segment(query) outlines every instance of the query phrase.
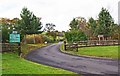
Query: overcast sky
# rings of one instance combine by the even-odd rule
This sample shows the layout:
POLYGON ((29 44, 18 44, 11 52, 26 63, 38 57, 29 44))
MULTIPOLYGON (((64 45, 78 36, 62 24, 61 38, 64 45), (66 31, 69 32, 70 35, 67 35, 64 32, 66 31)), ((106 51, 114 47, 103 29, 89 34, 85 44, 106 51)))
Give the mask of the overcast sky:
POLYGON ((23 7, 26 7, 31 11, 38 17, 40 17, 42 18, 41 22, 43 23, 43 27, 46 23, 52 23, 56 25, 56 29, 60 31, 64 30, 65 31, 69 29, 69 26, 68 26, 71 20, 75 17, 80 17, 78 16, 84 17, 88 20, 90 17, 94 17, 92 18, 97 19, 98 17, 98 15, 102 7, 103 7, 107 8, 117 24, 118 20, 118 1, 120 0, 0 0, 0 17, 13 18, 17 17, 20 18, 20 13, 23 7))

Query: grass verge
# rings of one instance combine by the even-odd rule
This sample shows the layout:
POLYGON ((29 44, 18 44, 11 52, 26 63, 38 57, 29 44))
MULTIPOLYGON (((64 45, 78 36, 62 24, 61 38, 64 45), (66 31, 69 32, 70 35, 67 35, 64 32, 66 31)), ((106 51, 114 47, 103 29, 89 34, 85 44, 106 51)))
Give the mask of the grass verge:
POLYGON ((62 52, 71 54, 81 56, 89 56, 94 57, 107 58, 114 59, 118 59, 118 46, 102 46, 88 47, 80 48, 79 47, 78 52, 67 50, 66 52, 64 49, 64 45, 63 43, 60 47, 60 48, 62 52))
POLYGON ((75 74, 75 73, 61 69, 57 68, 52 68, 54 67, 47 66, 40 64, 35 63, 30 61, 24 60, 26 59, 21 58, 15 53, 3 53, 2 56, 2 74, 75 74))
POLYGON ((47 45, 48 44, 22 44, 22 45, 21 49, 23 54, 22 53, 22 57, 23 57, 28 53, 31 51, 36 49, 47 45))

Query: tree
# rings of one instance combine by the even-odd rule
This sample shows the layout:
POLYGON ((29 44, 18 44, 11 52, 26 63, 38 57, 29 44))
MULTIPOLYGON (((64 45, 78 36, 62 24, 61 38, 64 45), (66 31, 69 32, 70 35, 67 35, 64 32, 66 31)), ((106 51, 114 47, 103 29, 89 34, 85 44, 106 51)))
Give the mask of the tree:
POLYGON ((9 28, 9 25, 5 23, 1 23, 2 29, 1 27, 2 31, 2 42, 4 43, 9 42, 9 35, 11 31, 9 28))
POLYGON ((103 8, 102 9, 100 12, 98 16, 99 16, 98 21, 98 26, 96 31, 96 35, 102 34, 103 35, 106 37, 111 36, 111 35, 113 28, 114 22, 112 17, 107 9, 103 8))
POLYGON ((51 32, 51 31, 55 31, 55 27, 57 27, 52 23, 47 23, 44 29, 44 31, 51 32))
POLYGON ((39 34, 42 33, 41 28, 42 30, 41 21, 40 23, 40 18, 38 18, 34 15, 33 14, 32 20, 30 25, 33 27, 28 27, 32 30, 27 33, 28 34, 34 34, 34 40, 33 38, 35 44, 35 34, 39 34))
POLYGON ((76 21, 74 17, 73 19, 70 23, 69 25, 71 28, 71 30, 78 30, 79 28, 77 19, 76 21))
POLYGON ((11 20, 7 18, 1 18, 0 21, 0 25, 2 32, 2 42, 6 42, 5 43, 9 42, 9 34, 12 33, 13 29, 15 26, 15 24, 17 20, 17 18, 11 19, 11 20))
POLYGON ((55 32, 55 28, 56 26, 52 23, 47 23, 44 29, 44 31, 47 31, 47 34, 49 37, 52 36, 53 40, 56 41, 57 33, 55 32))
POLYGON ((93 37, 96 35, 97 24, 97 21, 95 20, 91 17, 88 21, 87 24, 87 29, 88 27, 87 31, 88 33, 86 34, 90 37, 88 38, 93 37))
POLYGON ((71 27, 70 31, 66 32, 65 35, 66 38, 68 42, 78 41, 83 40, 87 40, 87 37, 84 32, 85 32, 85 28, 86 22, 85 18, 81 17, 75 17, 77 18, 72 18, 74 19, 70 22, 69 26, 71 27))
POLYGON ((54 42, 55 40, 56 42, 57 33, 54 31, 50 31, 52 32, 48 32, 49 36, 52 36, 54 42))
POLYGON ((23 33, 25 40, 25 44, 26 42, 26 34, 36 34, 41 33, 41 27, 42 29, 41 23, 39 18, 38 18, 31 12, 26 8, 23 8, 20 15, 21 16, 21 20, 18 21, 18 28, 17 28, 22 35, 23 33))
POLYGON ((120 38, 120 25, 116 24, 114 24, 114 29, 112 33, 112 39, 115 39, 119 40, 120 38))

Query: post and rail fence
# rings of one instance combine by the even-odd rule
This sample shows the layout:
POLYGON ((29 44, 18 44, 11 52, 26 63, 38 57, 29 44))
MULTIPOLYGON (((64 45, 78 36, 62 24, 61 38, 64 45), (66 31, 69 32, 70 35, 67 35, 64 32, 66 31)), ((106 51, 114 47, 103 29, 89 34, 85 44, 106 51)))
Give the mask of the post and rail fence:
POLYGON ((21 47, 20 43, 2 43, 2 52, 11 52, 18 51, 20 55, 21 51, 21 47))
POLYGON ((64 50, 72 50, 75 49, 78 53, 78 48, 84 47, 97 46, 109 46, 120 45, 120 40, 99 40, 101 41, 97 40, 88 40, 86 41, 78 41, 70 43, 66 43, 66 41, 64 41, 64 50))

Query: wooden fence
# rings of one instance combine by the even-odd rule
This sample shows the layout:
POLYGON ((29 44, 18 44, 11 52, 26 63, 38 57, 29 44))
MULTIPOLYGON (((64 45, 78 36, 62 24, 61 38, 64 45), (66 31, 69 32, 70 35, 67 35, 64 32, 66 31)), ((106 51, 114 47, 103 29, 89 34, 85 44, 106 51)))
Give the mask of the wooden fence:
POLYGON ((2 43, 2 52, 9 52, 20 51, 21 49, 20 44, 16 43, 2 43))
POLYGON ((79 41, 71 43, 68 43, 64 42, 64 49, 67 50, 74 50, 78 51, 78 48, 84 47, 97 46, 105 46, 116 45, 120 45, 120 40, 100 40, 102 41, 96 40, 89 40, 87 41, 79 41))

